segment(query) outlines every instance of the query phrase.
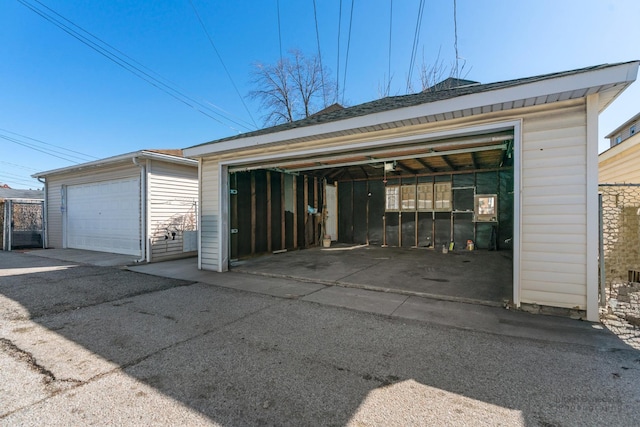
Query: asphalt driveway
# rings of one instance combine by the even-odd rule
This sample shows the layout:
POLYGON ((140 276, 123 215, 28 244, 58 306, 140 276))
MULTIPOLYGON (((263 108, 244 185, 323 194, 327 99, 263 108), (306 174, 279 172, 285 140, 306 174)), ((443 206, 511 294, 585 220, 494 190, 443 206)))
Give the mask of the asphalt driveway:
MULTIPOLYGON (((278 297, 223 286, 226 280, 238 282, 268 279, 249 275, 217 275, 219 285, 144 274, 111 267, 99 267, 0 251, 0 425, 346 425, 357 426, 380 425, 637 425, 640 419, 640 353, 621 342, 605 330, 569 319, 543 320, 549 332, 583 330, 581 340, 546 339, 490 332, 425 319, 419 320, 357 311, 310 301, 288 294, 278 297)), ((514 312, 501 320, 512 328, 526 328, 540 317, 514 312)))

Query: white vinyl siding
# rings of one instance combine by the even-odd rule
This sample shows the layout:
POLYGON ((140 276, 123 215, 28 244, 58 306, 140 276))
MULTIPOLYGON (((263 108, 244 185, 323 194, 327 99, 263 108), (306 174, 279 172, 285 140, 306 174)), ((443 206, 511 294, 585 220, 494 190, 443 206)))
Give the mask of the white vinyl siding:
POLYGON ((201 268, 205 270, 210 270, 217 271, 225 268, 220 263, 220 250, 221 240, 219 234, 219 166, 217 160, 202 160, 201 167, 202 167, 201 178, 203 183, 201 191, 201 212, 200 225, 201 231, 200 254, 201 268))
MULTIPOLYGON (((522 120, 519 152, 513 153, 520 158, 519 182, 521 190, 519 211, 520 216, 515 218, 519 253, 514 255, 514 270, 519 275, 514 281, 514 296, 516 304, 524 303, 567 308, 587 309, 588 230, 587 223, 587 122, 585 98, 539 107, 526 108, 457 119, 444 123, 432 123, 419 127, 425 135, 435 132, 464 132, 467 126, 489 125, 503 121, 522 120)), ((362 134, 347 141, 334 139, 306 141, 238 150, 205 157, 201 161, 202 174, 201 179, 201 268, 220 271, 221 246, 219 217, 221 210, 219 198, 219 163, 241 164, 243 159, 257 159, 278 154, 294 156, 309 149, 330 151, 335 147, 368 139, 375 140, 376 135, 362 134)), ((394 137, 399 138, 411 129, 398 129, 394 137)))
MULTIPOLYGON (((194 232, 197 228, 197 210, 198 192, 197 169, 193 167, 155 161, 150 161, 147 173, 147 200, 149 222, 148 227, 151 254, 150 261, 159 261, 188 255, 184 249, 184 240, 185 232, 194 232)), ((195 255, 195 251, 191 251, 190 255, 195 255)))
POLYGON ((634 137, 627 140, 623 143, 610 149, 606 152, 600 155, 599 162, 599 182, 612 184, 615 183, 640 183, 640 133, 637 133, 634 137))
POLYGON ((586 122, 586 108, 584 104, 562 110, 560 115, 557 111, 525 116, 523 120, 522 143, 521 247, 520 302, 560 307, 585 309, 587 301, 587 261, 586 257, 587 215, 586 175, 587 171, 586 122))
POLYGON ((71 185, 86 184, 96 182, 138 177, 140 176, 140 169, 131 163, 126 165, 119 165, 88 172, 74 173, 47 177, 47 226, 48 248, 63 248, 63 216, 61 203, 62 197, 62 185, 71 185))

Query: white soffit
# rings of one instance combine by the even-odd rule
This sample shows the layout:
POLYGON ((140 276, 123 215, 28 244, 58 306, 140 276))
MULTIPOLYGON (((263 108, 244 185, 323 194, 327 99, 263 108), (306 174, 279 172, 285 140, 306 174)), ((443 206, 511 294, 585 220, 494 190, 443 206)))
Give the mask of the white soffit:
POLYGON ((320 139, 327 137, 344 136, 357 133, 366 133, 383 129, 406 126, 412 124, 436 122, 459 117, 464 117, 524 107, 582 98, 594 93, 601 93, 600 112, 636 79, 639 61, 586 71, 576 74, 547 78, 514 86, 477 93, 406 107, 325 123, 290 129, 283 131, 205 144, 184 149, 184 154, 189 157, 197 157, 256 147, 269 144, 320 139))

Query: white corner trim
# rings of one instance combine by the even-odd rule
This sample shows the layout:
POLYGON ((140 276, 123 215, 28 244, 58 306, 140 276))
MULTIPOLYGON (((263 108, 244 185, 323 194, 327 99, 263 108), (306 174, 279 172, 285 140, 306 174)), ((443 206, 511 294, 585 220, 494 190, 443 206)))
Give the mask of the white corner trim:
POLYGON ((513 168, 514 174, 514 179, 513 186, 514 190, 513 205, 513 276, 512 282, 513 294, 513 303, 516 307, 520 307, 521 303, 521 270, 522 248, 522 208, 521 210, 522 202, 522 118, 513 123, 514 135, 514 150, 513 148, 514 162, 513 168))
POLYGON ((598 299, 599 295, 598 288, 599 283, 598 268, 599 233, 598 208, 598 112, 599 94, 588 95, 586 105, 586 228, 586 315, 588 321, 599 322, 598 299))
POLYGON ((202 270, 202 213, 203 199, 202 195, 203 191, 203 182, 202 177, 203 163, 203 159, 198 159, 198 205, 197 210, 198 210, 196 218, 197 218, 197 241, 198 257, 197 266, 198 270, 202 270))

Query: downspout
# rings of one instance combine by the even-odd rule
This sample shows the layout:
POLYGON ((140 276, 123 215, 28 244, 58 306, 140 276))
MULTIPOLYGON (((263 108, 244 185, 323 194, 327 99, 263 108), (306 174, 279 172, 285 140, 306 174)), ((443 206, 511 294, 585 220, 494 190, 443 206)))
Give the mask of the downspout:
POLYGON ((43 248, 48 248, 48 186, 46 182, 46 178, 44 181, 41 177, 36 178, 40 183, 44 184, 43 189, 44 187, 44 194, 43 217, 43 231, 42 229, 43 235, 43 248))
POLYGON ((146 193, 146 180, 145 165, 138 163, 137 157, 132 158, 134 164, 140 168, 140 204, 139 208, 140 214, 140 249, 143 256, 135 261, 137 263, 148 262, 147 256, 148 256, 146 241, 146 228, 147 224, 146 211, 147 198, 146 193))

